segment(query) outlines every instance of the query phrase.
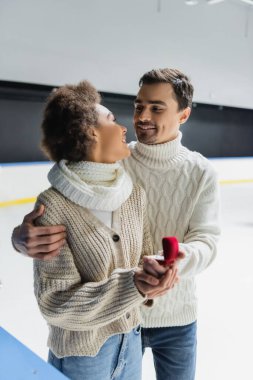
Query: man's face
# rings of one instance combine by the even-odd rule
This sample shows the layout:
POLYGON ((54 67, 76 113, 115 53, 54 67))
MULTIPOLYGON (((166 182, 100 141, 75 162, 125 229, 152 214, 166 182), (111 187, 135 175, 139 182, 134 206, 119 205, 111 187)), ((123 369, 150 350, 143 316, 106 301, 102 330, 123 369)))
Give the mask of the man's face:
POLYGON ((177 137, 180 125, 186 121, 190 114, 190 108, 188 107, 180 112, 178 109, 178 104, 172 86, 168 83, 156 83, 154 84, 144 84, 140 89, 135 100, 134 125, 137 137, 140 142, 146 144, 161 144, 172 140, 177 137))

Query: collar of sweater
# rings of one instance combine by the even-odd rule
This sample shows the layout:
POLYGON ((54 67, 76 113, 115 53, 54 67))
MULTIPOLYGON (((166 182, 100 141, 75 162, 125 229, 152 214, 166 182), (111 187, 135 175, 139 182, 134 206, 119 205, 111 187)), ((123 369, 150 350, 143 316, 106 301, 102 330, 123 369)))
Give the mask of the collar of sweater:
POLYGON ((141 143, 138 141, 132 145, 132 142, 130 145, 133 157, 149 168, 156 169, 167 169, 184 160, 189 152, 187 148, 183 147, 181 143, 182 134, 179 130, 178 136, 174 140, 161 144, 149 145, 141 143))
POLYGON ((120 207, 128 198, 132 191, 133 185, 130 178, 119 163, 107 164, 83 161, 75 163, 73 162, 67 163, 66 159, 61 161, 53 166, 48 175, 48 179, 52 186, 73 202, 84 207, 91 209, 105 211, 114 211, 120 207))

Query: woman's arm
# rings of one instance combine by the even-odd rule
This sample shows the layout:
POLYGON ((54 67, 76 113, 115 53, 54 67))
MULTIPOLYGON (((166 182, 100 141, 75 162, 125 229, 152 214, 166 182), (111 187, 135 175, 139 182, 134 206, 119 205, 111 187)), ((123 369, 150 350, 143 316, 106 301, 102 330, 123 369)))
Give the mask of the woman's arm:
MULTIPOLYGON (((35 294, 42 314, 49 323, 70 330, 87 330, 105 325, 121 317, 127 312, 144 301, 147 298, 139 292, 135 284, 134 277, 135 274, 134 269, 124 269, 118 268, 113 271, 110 276, 102 281, 86 282, 80 275, 76 262, 79 252, 74 252, 76 246, 66 241, 62 248, 59 256, 49 261, 34 260, 34 274, 35 294)), ((65 213, 69 211, 62 202, 59 195, 46 192, 46 195, 41 195, 38 199, 37 205, 42 203, 46 206, 45 211, 39 220, 39 224, 45 226, 65 222, 65 218, 72 218, 65 213)))
POLYGON ((47 261, 36 260, 34 264, 34 274, 35 294, 42 314, 48 323, 69 330, 78 330, 76 331, 88 330, 102 326, 122 317, 125 313, 143 302, 145 299, 139 292, 134 283, 134 272, 130 270, 117 269, 113 271, 110 277, 103 281, 82 283, 81 277, 73 261, 73 257, 67 242, 62 249, 60 254, 57 258, 47 261))

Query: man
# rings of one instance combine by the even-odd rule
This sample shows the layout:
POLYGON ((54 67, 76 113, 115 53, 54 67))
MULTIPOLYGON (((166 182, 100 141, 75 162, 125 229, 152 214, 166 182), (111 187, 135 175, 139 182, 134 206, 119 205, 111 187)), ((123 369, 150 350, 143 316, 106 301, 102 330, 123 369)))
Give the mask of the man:
MULTIPOLYGON (((159 69, 145 73, 140 80, 140 89, 135 100, 134 125, 138 141, 130 144, 132 156, 123 162, 133 181, 142 185, 148 196, 148 213, 154 245, 154 252, 161 250, 161 240, 163 236, 176 236, 180 243, 180 251, 186 256, 179 263, 180 283, 169 292, 155 299, 152 307, 143 309, 143 350, 147 347, 151 347, 153 353, 157 380, 193 380, 195 376, 196 354, 196 332, 197 304, 194 277, 210 265, 216 255, 216 245, 220 231, 218 224, 219 199, 217 178, 211 165, 201 154, 190 151, 181 145, 180 125, 186 122, 191 112, 193 88, 188 77, 178 70, 170 69, 159 69)), ((23 224, 14 230, 13 241, 16 248, 32 257, 49 258, 57 254, 65 236, 63 227, 45 227, 38 232, 38 228, 33 226, 33 220, 44 210, 38 210, 25 218, 23 224)), ((164 271, 159 264, 147 257, 144 263, 144 268, 147 273, 156 276, 164 271)))

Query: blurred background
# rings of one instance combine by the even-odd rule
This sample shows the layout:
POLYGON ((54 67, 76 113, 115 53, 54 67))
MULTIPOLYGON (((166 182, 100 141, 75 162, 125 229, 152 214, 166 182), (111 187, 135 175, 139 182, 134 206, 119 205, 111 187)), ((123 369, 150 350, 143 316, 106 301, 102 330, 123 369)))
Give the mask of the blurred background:
MULTIPOLYGON (((41 120, 45 100, 52 88, 68 83, 76 83, 83 79, 88 79, 101 91, 104 104, 114 112, 119 122, 128 127, 128 141, 135 140, 132 124, 133 101, 138 90, 138 80, 144 72, 153 68, 172 67, 177 68, 189 75, 195 88, 193 108, 191 118, 182 128, 184 145, 193 150, 197 150, 210 159, 219 174, 222 202, 222 236, 217 260, 210 268, 198 277, 199 315, 197 380, 253 379, 253 371, 251 363, 251 347, 253 339, 253 309, 252 305, 253 281, 252 269, 253 261, 253 39, 253 0, 60 0, 0 0, 0 279, 2 286, 0 293, 0 324, 43 358, 47 356, 47 327, 39 312, 33 296, 32 261, 14 252, 10 242, 11 231, 33 207, 36 195, 48 186, 46 176, 50 165, 39 149, 41 120)), ((147 350, 143 362, 143 380, 155 380, 151 353, 147 350)))

